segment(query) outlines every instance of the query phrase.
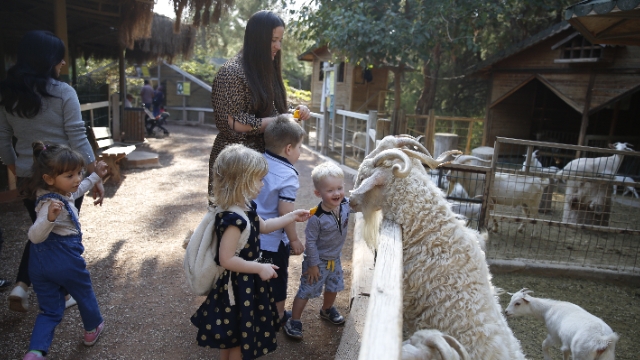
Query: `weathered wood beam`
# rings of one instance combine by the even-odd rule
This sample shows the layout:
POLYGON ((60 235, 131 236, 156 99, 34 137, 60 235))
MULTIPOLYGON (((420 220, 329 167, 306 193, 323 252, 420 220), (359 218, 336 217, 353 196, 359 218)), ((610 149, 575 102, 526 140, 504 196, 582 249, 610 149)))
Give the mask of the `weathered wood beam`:
POLYGON ((55 33, 65 44, 65 52, 64 59, 67 66, 62 66, 60 73, 60 80, 67 83, 70 81, 69 76, 69 67, 70 63, 69 56, 69 45, 67 27, 67 23, 66 0, 54 0, 53 12, 55 33))

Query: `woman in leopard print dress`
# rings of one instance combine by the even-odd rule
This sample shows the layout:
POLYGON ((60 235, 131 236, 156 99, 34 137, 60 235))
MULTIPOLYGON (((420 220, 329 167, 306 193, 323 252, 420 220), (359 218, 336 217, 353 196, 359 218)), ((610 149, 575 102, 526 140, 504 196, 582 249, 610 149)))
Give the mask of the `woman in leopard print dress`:
MULTIPOLYGON (((285 24, 279 16, 270 11, 259 11, 250 17, 245 30, 243 49, 236 56, 225 63, 218 72, 212 84, 212 106, 214 110, 215 122, 219 132, 213 144, 209 162, 209 194, 211 194, 213 176, 211 172, 212 166, 221 150, 229 144, 240 143, 261 153, 265 151, 263 132, 267 125, 274 120, 276 115, 288 111, 286 92, 281 73, 281 47, 285 24)), ((296 108, 300 111, 300 120, 306 120, 311 116, 307 106, 301 105, 296 108)))

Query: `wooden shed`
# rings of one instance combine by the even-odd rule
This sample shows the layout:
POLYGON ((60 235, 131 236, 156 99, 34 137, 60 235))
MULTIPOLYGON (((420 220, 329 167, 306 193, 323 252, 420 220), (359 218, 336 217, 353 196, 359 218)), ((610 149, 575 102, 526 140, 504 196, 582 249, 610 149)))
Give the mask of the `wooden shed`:
POLYGON ((157 75, 156 82, 158 78, 160 83, 163 86, 166 97, 165 104, 165 109, 172 114, 170 119, 174 120, 214 124, 213 112, 211 104, 211 85, 176 66, 165 61, 159 61, 159 71, 157 66, 149 68, 150 74, 157 75))
POLYGON ((323 94, 330 93, 335 88, 334 100, 337 109, 366 113, 369 110, 376 110, 380 113, 385 113, 385 100, 388 87, 388 68, 366 68, 343 61, 336 62, 327 46, 312 48, 299 56, 298 60, 311 62, 313 67, 311 85, 312 98, 310 108, 313 112, 319 112, 324 107, 323 94), (335 84, 331 83, 331 78, 326 76, 326 68, 335 73, 335 84))
POLYGON ((499 53, 474 67, 471 75, 489 78, 490 88, 487 104, 484 135, 486 144, 493 144, 497 136, 595 146, 603 146, 610 141, 625 141, 640 145, 640 51, 638 46, 612 46, 592 44, 567 22, 561 22, 499 53))

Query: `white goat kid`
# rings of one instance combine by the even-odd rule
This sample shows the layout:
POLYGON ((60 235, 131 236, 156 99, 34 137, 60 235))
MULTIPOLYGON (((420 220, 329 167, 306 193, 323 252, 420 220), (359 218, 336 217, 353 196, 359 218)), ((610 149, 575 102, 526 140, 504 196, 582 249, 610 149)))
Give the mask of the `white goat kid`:
POLYGON ((505 312, 506 317, 515 316, 531 315, 544 321, 548 331, 547 337, 543 342, 542 347, 545 360, 552 360, 549 350, 550 346, 558 346, 563 353, 564 360, 568 360, 572 354, 573 360, 615 360, 615 346, 619 337, 604 321, 588 312, 582 308, 572 303, 548 299, 536 298, 528 295, 533 292, 525 288, 512 295, 513 296, 505 312))
MULTIPOLYGON (((619 154, 615 154, 607 157, 587 158, 581 158, 575 159, 566 164, 563 169, 562 169, 556 173, 557 177, 566 180, 569 176, 602 174, 615 175, 623 161, 624 156, 619 154)), ((612 145, 608 147, 621 151, 634 151, 631 144, 618 142, 612 145)))
MULTIPOLYGON (((495 205, 503 205, 515 207, 521 207, 522 211, 527 218, 531 218, 532 215, 537 215, 540 203, 545 186, 549 185, 549 180, 529 175, 522 175, 503 173, 495 173, 493 182, 491 188, 491 195, 488 200, 489 206, 489 210, 492 211, 495 205)), ((452 192, 456 184, 460 183, 471 198, 481 196, 484 185, 485 176, 481 174, 475 174, 454 170, 448 173, 449 187, 448 193, 452 192)), ((464 155, 455 159, 452 164, 467 164, 473 160, 484 162, 489 162, 474 156, 464 155)), ((498 232, 498 224, 496 219, 493 219, 493 231, 498 232)), ((525 224, 521 223, 518 228, 518 232, 523 232, 525 224)))
POLYGON ((465 348, 453 337, 444 334, 437 330, 428 329, 422 330, 415 333, 407 340, 403 342, 402 353, 401 360, 466 360, 470 359, 469 355, 465 348))
POLYGON ((380 144, 362 163, 350 199, 350 204, 355 211, 361 211, 366 222, 364 238, 375 249, 377 245, 377 233, 381 216, 396 223, 402 228, 403 254, 403 320, 404 330, 411 334, 424 329, 436 329, 457 339, 469 352, 469 359, 480 360, 524 359, 519 343, 509 328, 495 296, 484 254, 480 247, 483 237, 480 233, 467 227, 455 217, 441 190, 436 187, 430 179, 422 164, 435 168, 444 163, 445 158, 460 152, 452 151, 444 153, 437 159, 433 159, 422 145, 408 137, 398 138, 386 137, 380 144))
POLYGON ((365 132, 364 132, 357 131, 353 133, 352 142, 353 158, 358 158, 362 152, 363 154, 366 147, 367 135, 365 132))

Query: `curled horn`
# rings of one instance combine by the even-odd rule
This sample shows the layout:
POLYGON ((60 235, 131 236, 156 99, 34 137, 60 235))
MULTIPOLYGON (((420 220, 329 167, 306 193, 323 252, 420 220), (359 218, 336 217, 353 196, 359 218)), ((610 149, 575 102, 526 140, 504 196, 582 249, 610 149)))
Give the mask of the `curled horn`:
POLYGON ((393 174, 395 177, 402 178, 408 176, 410 172, 412 167, 412 163, 410 159, 406 154, 401 151, 397 149, 388 149, 381 152, 375 156, 372 160, 375 167, 376 167, 384 161, 397 159, 402 160, 403 164, 395 163, 392 168, 393 174))
POLYGON ((400 148, 406 146, 415 146, 421 151, 430 156, 431 156, 427 149, 423 145, 419 143, 419 140, 409 135, 401 135, 395 136, 392 135, 384 137, 379 144, 366 158, 373 158, 381 152, 386 150, 400 148))
POLYGON ((533 291, 527 288, 524 288, 520 291, 524 294, 522 295, 526 295, 532 293, 533 293, 533 291))
POLYGON ((458 340, 453 337, 449 335, 443 334, 443 336, 444 340, 448 343, 451 348, 457 352, 460 358, 460 360, 469 360, 470 356, 462 344, 459 343, 458 340))
POLYGON ((408 149, 401 149, 404 153, 413 158, 415 158, 421 161, 421 163, 431 168, 431 169, 435 169, 441 166, 450 163, 447 160, 450 155, 456 155, 461 153, 457 150, 452 150, 444 153, 437 159, 433 159, 430 155, 412 150, 408 149))
POLYGON ((455 159, 454 163, 459 164, 463 164, 472 160, 476 160, 482 162, 489 163, 492 161, 482 159, 475 156, 467 155, 460 155, 455 159))

